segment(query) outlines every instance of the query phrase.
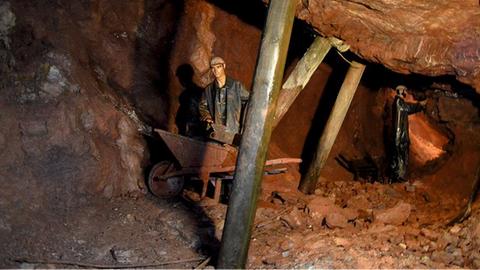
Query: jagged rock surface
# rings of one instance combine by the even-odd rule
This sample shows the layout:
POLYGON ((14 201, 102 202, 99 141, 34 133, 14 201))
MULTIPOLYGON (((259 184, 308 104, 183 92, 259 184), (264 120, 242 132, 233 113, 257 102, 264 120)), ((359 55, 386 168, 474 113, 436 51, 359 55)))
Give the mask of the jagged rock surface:
MULTIPOLYGON (((28 1, 1 1, 0 6, 0 69, 2 76, 0 81, 2 114, 0 118, 0 179, 6 188, 1 191, 2 198, 12 198, 19 193, 30 197, 29 204, 50 207, 65 203, 65 198, 72 198, 86 192, 99 193, 109 197, 146 191, 144 183, 144 171, 148 154, 145 141, 139 131, 138 119, 151 120, 158 124, 165 123, 167 109, 160 76, 161 66, 157 61, 167 63, 166 57, 169 48, 165 42, 171 38, 176 5, 165 1, 145 1, 114 2, 94 1, 87 3, 50 3, 46 5, 28 1), (35 190, 35 196, 23 194, 21 190, 35 190)), ((76 200, 68 199, 70 205, 76 200)))
POLYGON ((379 63, 394 71, 402 73, 416 73, 433 76, 444 75, 455 75, 458 80, 471 85, 480 93, 480 43, 478 37, 480 30, 480 3, 475 0, 407 0, 306 0, 300 2, 297 11, 297 17, 307 22, 317 31, 323 35, 338 37, 350 45, 353 52, 368 61, 379 63))

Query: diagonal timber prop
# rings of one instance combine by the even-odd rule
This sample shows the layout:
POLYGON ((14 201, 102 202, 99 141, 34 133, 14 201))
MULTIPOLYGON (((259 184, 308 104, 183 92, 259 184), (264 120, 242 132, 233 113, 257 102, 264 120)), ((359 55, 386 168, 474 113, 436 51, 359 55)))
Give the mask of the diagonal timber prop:
POLYGON ((325 128, 321 137, 312 161, 308 169, 306 174, 300 183, 299 189, 306 194, 313 193, 319 178, 321 170, 325 164, 339 131, 342 125, 352 100, 365 69, 365 65, 353 61, 350 66, 340 90, 331 113, 327 121, 325 128))
POLYGON ((315 71, 321 63, 329 51, 331 47, 330 41, 326 38, 321 37, 317 37, 301 59, 299 61, 294 69, 291 73, 286 81, 283 85, 278 98, 276 111, 273 122, 273 126, 276 127, 293 103, 297 97, 307 84, 315 71))

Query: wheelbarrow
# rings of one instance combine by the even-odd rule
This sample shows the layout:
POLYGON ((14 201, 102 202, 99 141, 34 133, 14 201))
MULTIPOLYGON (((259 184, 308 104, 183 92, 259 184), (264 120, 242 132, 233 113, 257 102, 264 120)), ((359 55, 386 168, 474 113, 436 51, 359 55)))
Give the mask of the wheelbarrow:
MULTIPOLYGON (((238 150, 233 146, 216 142, 203 141, 169 132, 159 129, 155 129, 155 131, 165 143, 175 158, 178 162, 177 164, 173 161, 163 161, 154 165, 149 174, 147 183, 150 190, 155 196, 162 198, 167 198, 177 196, 182 190, 186 177, 196 178, 202 180, 202 188, 201 199, 206 196, 208 184, 212 173, 231 173, 235 171, 235 166, 238 150)), ((266 161, 265 165, 267 169, 272 166, 293 163, 300 163, 302 159, 294 158, 280 158, 266 161)), ((222 177, 214 178, 215 182, 214 201, 219 202, 221 193, 222 177)))

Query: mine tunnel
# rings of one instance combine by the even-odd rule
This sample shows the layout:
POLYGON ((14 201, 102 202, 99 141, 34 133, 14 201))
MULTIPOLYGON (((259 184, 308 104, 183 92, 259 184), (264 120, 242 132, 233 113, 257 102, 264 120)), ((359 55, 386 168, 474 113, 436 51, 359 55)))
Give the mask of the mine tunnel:
POLYGON ((257 0, 235 1, 209 0, 51 1, 0 0, 0 66, 1 70, 0 125, 0 268, 219 268, 220 249, 229 249, 229 237, 222 238, 231 197, 242 201, 234 177, 252 166, 262 172, 253 207, 253 219, 244 236, 249 240, 240 247, 249 252, 241 268, 480 268, 480 207, 477 196, 480 174, 480 71, 480 3, 476 0, 414 0, 410 1, 360 0, 257 0), (247 151, 240 135, 236 145, 185 136, 184 109, 201 101, 207 86, 216 80, 211 68, 212 57, 221 56, 227 76, 241 83, 250 94, 246 112, 245 130, 253 130, 248 110, 257 104, 254 82, 259 59, 269 59, 261 49, 272 4, 289 2, 293 6, 291 34, 288 38, 281 82, 267 82, 278 86, 278 100, 263 108, 269 129, 260 136, 269 138, 261 148, 268 149, 265 168, 256 161, 235 163, 236 151, 247 151), (228 167, 223 163, 210 172, 204 168, 206 143, 231 157, 228 167), (399 130, 395 121, 399 100, 422 107, 403 119, 407 129, 399 130), (363 67, 351 89, 351 102, 341 95, 353 66, 363 67), (297 74, 296 94, 286 107, 287 80, 297 74), (400 152, 406 170, 399 178, 394 163, 400 152), (396 131, 405 133, 409 143, 397 148, 396 131), (305 60, 308 55, 325 54, 317 66, 305 60), (281 106, 287 110, 281 118, 272 117, 281 106), (323 50, 313 52, 314 42, 322 42, 323 50), (339 117, 332 117, 342 105, 346 112, 339 117), (169 183, 157 185, 170 172, 169 183), (305 179, 311 179, 309 188, 301 189, 305 179), (309 68, 312 74, 294 72, 309 68), (334 139, 323 139, 331 133, 334 139))

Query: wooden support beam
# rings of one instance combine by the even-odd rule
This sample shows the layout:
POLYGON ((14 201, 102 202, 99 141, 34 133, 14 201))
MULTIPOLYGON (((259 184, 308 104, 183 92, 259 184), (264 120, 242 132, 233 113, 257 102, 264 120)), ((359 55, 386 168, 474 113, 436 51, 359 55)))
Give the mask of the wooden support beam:
POLYGON ((225 269, 238 268, 245 268, 253 224, 255 216, 259 191, 263 175, 268 145, 271 137, 273 117, 276 110, 277 100, 284 72, 284 68, 293 24, 297 0, 271 0, 270 2, 255 73, 252 96, 248 106, 245 128, 242 138, 238 155, 234 177, 233 188, 229 203, 217 265, 217 268, 225 269))
POLYGON ((331 113, 328 119, 322 135, 311 163, 304 178, 301 180, 299 189, 303 192, 309 194, 314 192, 322 169, 326 161, 337 136, 357 88, 366 66, 354 61, 351 65, 347 73, 338 95, 331 113))
POLYGON ((329 51, 331 47, 331 44, 329 39, 321 37, 317 37, 301 59, 299 61, 294 69, 291 73, 286 81, 283 85, 278 98, 277 105, 277 110, 276 110, 273 122, 275 128, 291 106, 298 95, 303 90, 313 74, 329 51))

